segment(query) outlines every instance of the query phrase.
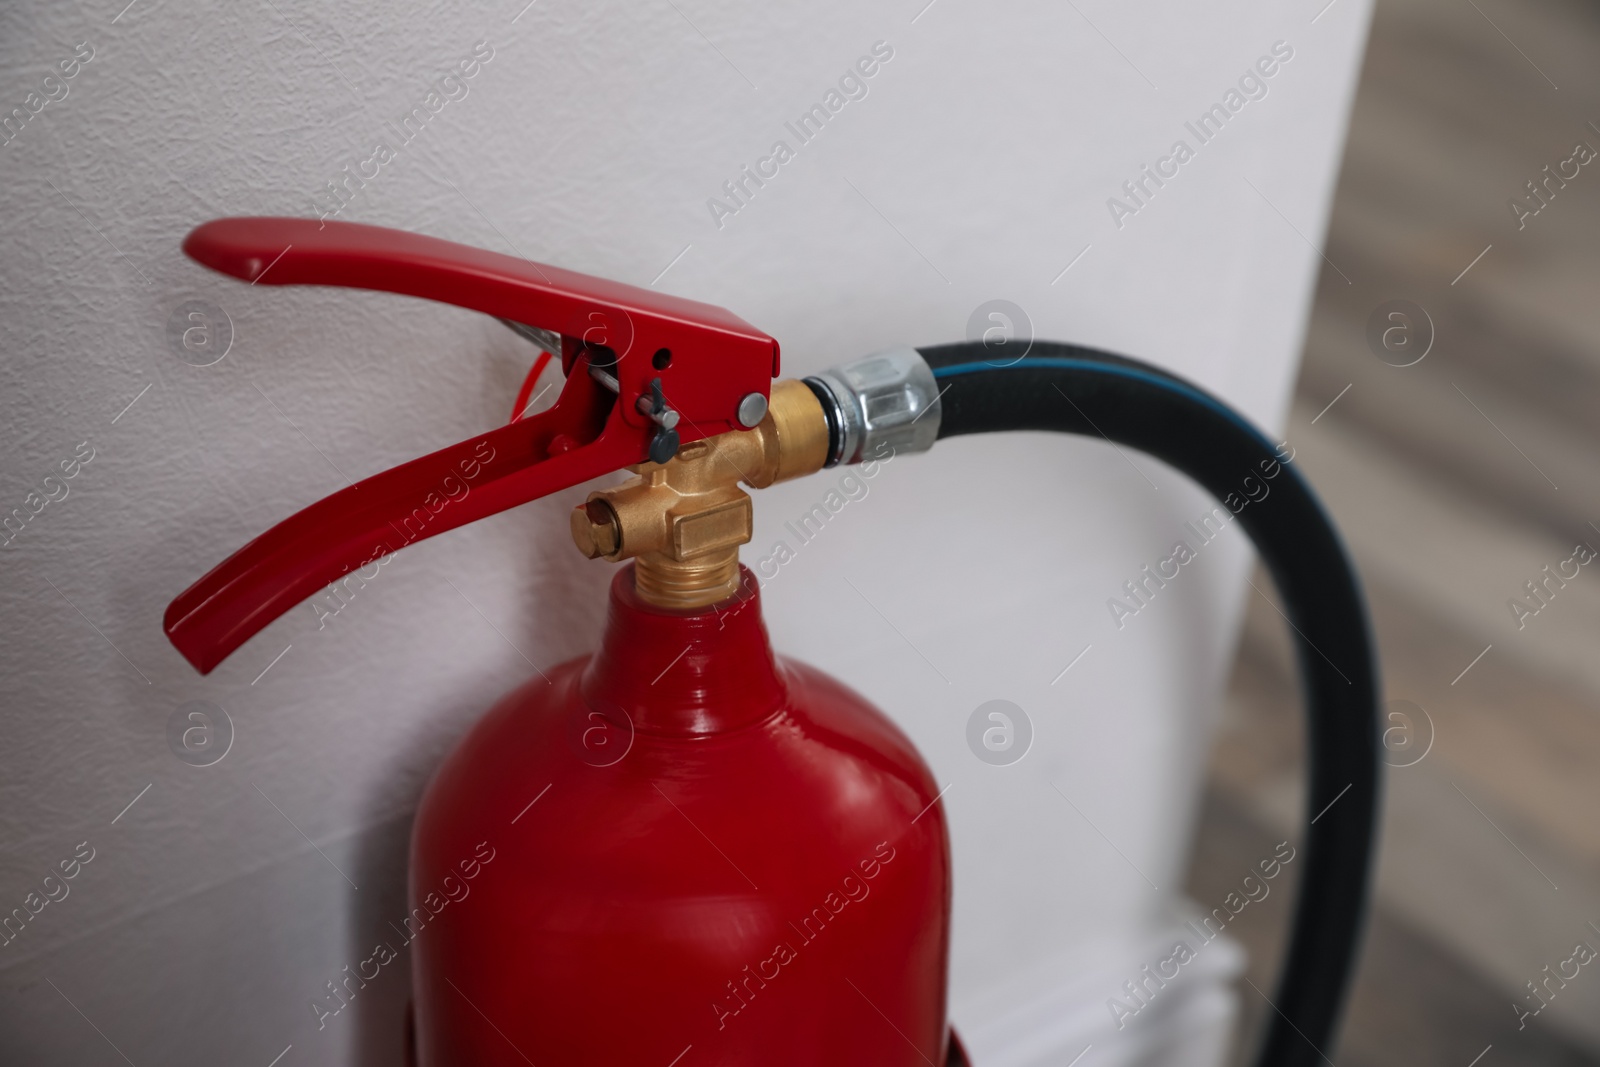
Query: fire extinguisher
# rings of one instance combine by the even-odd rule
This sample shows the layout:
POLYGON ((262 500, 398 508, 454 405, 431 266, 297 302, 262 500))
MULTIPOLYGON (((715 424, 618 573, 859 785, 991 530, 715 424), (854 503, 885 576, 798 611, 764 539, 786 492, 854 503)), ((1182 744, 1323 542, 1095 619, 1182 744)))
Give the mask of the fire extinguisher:
POLYGON ((1192 384, 1148 364, 1069 344, 1035 342, 1020 359, 971 343, 889 350, 803 380, 779 380, 778 342, 723 309, 419 235, 355 224, 280 218, 225 218, 194 229, 183 250, 205 266, 257 285, 312 284, 381 290, 451 303, 494 315, 559 359, 566 381, 553 407, 375 475, 307 507, 243 547, 175 599, 164 617, 168 639, 203 674, 303 598, 413 542, 625 468, 633 479, 591 494, 571 512, 571 534, 583 556, 619 562, 600 650, 533 678, 491 708, 440 766, 417 808, 407 899, 416 927, 408 1057, 420 1066, 546 1064, 896 1065, 967 1063, 946 1019, 951 872, 945 819, 931 773, 906 737, 866 700, 814 668, 774 656, 762 621, 757 584, 738 558, 752 531, 752 490, 842 464, 874 463, 972 433, 1042 429, 1097 437, 1150 452, 1227 502, 1245 477, 1282 477, 1271 496, 1237 512, 1280 589, 1305 683, 1310 758, 1303 874, 1287 955, 1257 1063, 1276 1067, 1320 1064, 1336 1028, 1364 913, 1378 795, 1377 670, 1359 583, 1334 527, 1297 471, 1243 417, 1192 384), (473 902, 443 908, 450 886, 470 877, 473 902))

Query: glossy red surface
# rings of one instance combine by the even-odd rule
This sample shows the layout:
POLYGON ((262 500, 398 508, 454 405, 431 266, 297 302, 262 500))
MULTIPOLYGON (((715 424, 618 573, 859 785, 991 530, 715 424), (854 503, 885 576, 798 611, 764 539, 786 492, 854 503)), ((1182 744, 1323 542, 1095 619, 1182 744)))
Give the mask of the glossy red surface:
POLYGON ((420 235, 356 224, 284 218, 229 218, 200 225, 185 241, 185 252, 208 267, 252 283, 329 285, 376 289, 443 301, 560 333, 567 383, 553 408, 365 479, 305 508, 244 546, 171 602, 164 620, 169 639, 200 672, 207 673, 268 623, 325 585, 406 545, 644 460, 656 428, 635 407, 659 377, 667 404, 682 415, 677 432, 684 443, 736 429, 739 401, 753 391, 767 397, 778 368, 778 343, 724 309, 420 235), (609 346, 619 393, 604 389, 587 374, 588 344, 609 346))
POLYGON ((183 252, 209 268, 256 285, 304 284, 379 290, 444 302, 609 346, 624 356, 630 347, 656 350, 650 341, 721 344, 732 351, 759 353, 767 378, 778 375, 778 351, 773 339, 723 308, 643 288, 419 234, 361 224, 286 217, 234 217, 212 220, 194 229, 184 241, 183 252))
POLYGON ((921 1067, 944 1063, 950 868, 945 820, 930 773, 904 734, 856 694, 811 668, 773 657, 751 577, 738 597, 700 613, 672 614, 637 601, 629 567, 613 583, 608 627, 599 653, 558 667, 507 696, 474 727, 440 768, 421 802, 413 834, 410 890, 416 1049, 422 1067, 628 1064, 921 1067))

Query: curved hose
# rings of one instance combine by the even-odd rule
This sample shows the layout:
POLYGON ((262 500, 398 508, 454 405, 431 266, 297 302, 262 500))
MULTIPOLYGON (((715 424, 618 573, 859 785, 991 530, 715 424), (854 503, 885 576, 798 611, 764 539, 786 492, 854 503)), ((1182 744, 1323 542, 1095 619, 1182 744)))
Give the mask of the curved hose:
POLYGON ((1326 1062, 1349 982, 1364 917, 1380 787, 1377 666, 1360 585, 1337 532, 1306 482, 1265 437, 1225 404, 1170 373, 1136 361, 1076 346, 1035 341, 1022 359, 975 341, 920 349, 942 391, 939 438, 1012 430, 1048 430, 1097 437, 1145 451, 1194 479, 1235 513, 1274 579, 1295 635, 1308 719, 1309 778, 1306 798, 1305 861, 1286 959, 1272 1005, 1275 1010, 1255 1062, 1263 1067, 1309 1067, 1326 1062), (1271 478, 1270 492, 1254 500, 1251 487, 1271 478))

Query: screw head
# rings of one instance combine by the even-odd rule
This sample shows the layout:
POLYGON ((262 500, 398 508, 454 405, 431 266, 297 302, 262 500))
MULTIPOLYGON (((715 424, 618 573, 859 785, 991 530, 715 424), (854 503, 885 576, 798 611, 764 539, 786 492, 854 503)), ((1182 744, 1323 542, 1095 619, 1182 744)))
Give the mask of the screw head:
POLYGON ((767 398, 760 393, 752 392, 742 397, 737 410, 738 422, 747 429, 752 429, 759 425, 766 414, 768 407, 767 398))

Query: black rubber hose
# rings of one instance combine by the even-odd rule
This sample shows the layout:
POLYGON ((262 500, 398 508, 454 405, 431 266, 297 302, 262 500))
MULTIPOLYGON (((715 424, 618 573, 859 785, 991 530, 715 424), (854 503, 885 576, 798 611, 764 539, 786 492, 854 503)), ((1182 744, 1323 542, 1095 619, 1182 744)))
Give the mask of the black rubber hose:
POLYGON ((1144 451, 1191 477, 1222 502, 1248 532, 1275 582, 1296 638, 1297 658, 1304 683, 1309 761, 1304 850, 1305 856, 1286 958, 1256 1062, 1263 1067, 1312 1067, 1328 1060, 1353 968, 1365 913, 1379 799, 1378 670, 1360 583, 1340 538, 1311 489, 1288 458, 1231 408, 1188 382, 1144 363, 1072 345, 1034 341, 1022 355, 1016 342, 997 349, 976 341, 921 349, 942 391, 939 438, 1004 431, 1047 430, 1096 437, 1144 451))

